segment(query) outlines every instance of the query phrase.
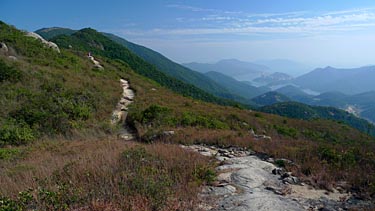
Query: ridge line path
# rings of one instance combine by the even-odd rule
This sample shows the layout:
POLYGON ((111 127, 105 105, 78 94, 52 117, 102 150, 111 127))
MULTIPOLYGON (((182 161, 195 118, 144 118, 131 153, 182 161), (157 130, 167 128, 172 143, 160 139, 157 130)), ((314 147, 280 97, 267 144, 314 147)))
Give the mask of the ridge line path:
POLYGON ((352 197, 349 193, 341 192, 335 190, 329 193, 325 190, 316 189, 306 184, 300 182, 297 177, 294 177, 291 172, 285 172, 285 170, 274 165, 272 159, 268 159, 270 162, 260 159, 253 151, 233 147, 224 149, 211 146, 210 147, 198 145, 185 146, 181 145, 182 148, 195 151, 205 156, 215 157, 221 163, 216 169, 219 175, 213 185, 204 187, 200 195, 202 202, 198 207, 202 210, 213 210, 224 211, 228 210, 239 211, 249 211, 253 210, 260 211, 274 211, 317 210, 345 210, 353 206, 350 201, 352 197))
POLYGON ((120 79, 120 83, 123 90, 122 96, 115 109, 112 114, 111 123, 113 125, 120 124, 121 127, 119 133, 119 137, 125 140, 130 140, 134 139, 134 135, 130 132, 129 128, 125 125, 125 121, 128 113, 128 106, 133 102, 135 95, 133 90, 131 89, 128 81, 124 79, 120 79))

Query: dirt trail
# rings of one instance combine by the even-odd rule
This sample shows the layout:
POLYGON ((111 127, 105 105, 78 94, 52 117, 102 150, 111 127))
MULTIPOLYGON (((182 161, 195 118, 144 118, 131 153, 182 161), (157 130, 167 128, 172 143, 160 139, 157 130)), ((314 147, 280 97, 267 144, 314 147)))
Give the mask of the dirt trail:
POLYGON ((120 100, 112 114, 112 116, 111 123, 115 125, 116 124, 120 124, 121 128, 119 132, 119 137, 126 140, 130 140, 134 139, 134 136, 130 131, 125 124, 124 125, 126 119, 128 107, 133 101, 135 96, 134 91, 130 88, 128 80, 120 79, 121 86, 123 90, 122 96, 120 100))
POLYGON ((319 190, 301 182, 289 172, 286 172, 272 163, 262 160, 256 156, 254 152, 237 148, 226 149, 195 145, 191 146, 181 146, 200 153, 206 156, 214 156, 217 160, 221 161, 221 165, 217 166, 218 176, 217 181, 215 185, 205 187, 201 195, 203 202, 200 206, 203 210, 217 210, 222 211, 227 210, 240 211, 257 210, 255 211, 284 210, 292 211, 295 210, 343 210, 351 207, 349 203, 350 194, 336 191, 329 193, 324 190, 319 190))

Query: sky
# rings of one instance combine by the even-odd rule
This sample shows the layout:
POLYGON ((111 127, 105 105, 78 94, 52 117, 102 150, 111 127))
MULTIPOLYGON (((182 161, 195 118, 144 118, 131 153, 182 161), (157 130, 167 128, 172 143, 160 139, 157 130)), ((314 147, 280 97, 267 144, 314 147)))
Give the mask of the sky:
POLYGON ((66 0, 62 1, 44 0, 25 1, 21 0, 0 0, 0 20, 24 30, 32 31, 45 27, 51 27, 56 26, 77 29, 89 27, 102 31, 113 33, 133 42, 144 45, 161 53, 173 60, 180 63, 191 62, 213 62, 223 59, 233 58, 245 61, 250 61, 280 59, 286 59, 316 67, 332 66, 339 67, 355 67, 375 64, 375 0, 199 0, 147 0, 110 0, 102 1, 94 0, 88 1, 66 0))

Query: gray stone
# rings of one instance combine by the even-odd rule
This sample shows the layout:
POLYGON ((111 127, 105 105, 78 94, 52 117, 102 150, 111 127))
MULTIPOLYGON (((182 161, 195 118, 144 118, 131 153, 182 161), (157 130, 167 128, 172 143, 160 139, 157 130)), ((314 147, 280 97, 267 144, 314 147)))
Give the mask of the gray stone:
POLYGON ((163 135, 170 136, 174 135, 175 133, 175 131, 163 131, 163 135))
POLYGON ((46 40, 42 37, 36 33, 32 32, 28 32, 25 36, 32 37, 39 40, 48 47, 50 47, 51 48, 59 53, 60 53, 60 50, 57 44, 54 43, 46 40))
POLYGON ((8 59, 15 61, 17 60, 17 57, 13 56, 8 56, 8 59))
POLYGON ((8 53, 8 48, 6 44, 2 42, 0 44, 0 52, 4 54, 8 53))

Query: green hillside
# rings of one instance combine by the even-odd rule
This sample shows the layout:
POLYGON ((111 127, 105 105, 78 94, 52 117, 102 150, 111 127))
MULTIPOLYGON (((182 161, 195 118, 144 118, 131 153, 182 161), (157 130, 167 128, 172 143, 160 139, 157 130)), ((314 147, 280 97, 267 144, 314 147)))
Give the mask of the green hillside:
POLYGON ((211 71, 204 74, 214 81, 221 84, 229 90, 234 93, 238 93, 238 95, 240 95, 248 99, 250 99, 254 97, 262 94, 268 91, 270 91, 268 88, 256 87, 240 81, 235 80, 235 79, 218 72, 211 71))
POLYGON ((292 118, 308 120, 317 119, 326 119, 336 121, 347 125, 357 129, 365 133, 375 136, 375 126, 363 119, 361 119, 343 110, 332 107, 312 106, 300 103, 294 102, 282 102, 284 103, 279 103, 267 106, 261 107, 259 110, 263 112, 275 114, 292 118))
POLYGON ((270 91, 272 92, 268 92, 253 98, 252 97, 252 101, 256 103, 256 104, 261 106, 270 105, 277 103, 284 102, 292 101, 291 99, 284 95, 274 91, 270 91))
POLYGON ((62 35, 70 35, 76 32, 78 30, 73 30, 68 28, 56 27, 52 27, 48 28, 43 28, 36 31, 34 32, 36 33, 43 37, 44 39, 49 40, 57 36, 62 35))
MULTIPOLYGON (((244 104, 249 104, 249 100, 244 96, 239 93, 231 92, 225 87, 211 79, 203 74, 191 70, 179 64, 172 61, 161 54, 143 46, 132 43, 122 38, 112 34, 106 33, 101 33, 113 41, 123 46, 142 59, 147 62, 155 66, 159 71, 164 73, 167 75, 182 81, 188 84, 191 84, 207 92, 216 96, 240 102, 244 104)), ((59 35, 70 35, 78 31, 68 29, 55 27, 56 28, 48 28, 37 30, 36 33, 47 39, 52 39, 59 35)))
POLYGON ((351 127, 334 121, 321 119, 302 120, 206 102, 226 103, 193 86, 167 76, 152 65, 133 54, 129 50, 91 29, 84 29, 69 36, 61 35, 54 39, 59 45, 61 54, 49 48, 38 40, 26 36, 24 32, 0 22, 0 41, 8 46, 9 51, 0 51, 0 167, 0 210, 176 210, 195 210, 202 185, 215 181, 217 161, 180 148, 179 144, 202 144, 226 147, 233 146, 248 148, 275 158, 285 158, 294 161, 293 165, 286 164, 286 169, 312 185, 329 189, 336 184, 345 181, 345 190, 353 192, 359 197, 372 197, 375 193, 375 139, 351 127), (126 123, 134 132, 136 139, 132 141, 121 140, 117 135, 121 125, 113 126, 109 123, 112 112, 121 97, 121 88, 119 82, 121 78, 128 80, 136 98, 129 108, 126 123), (86 55, 89 50, 105 69, 96 69, 86 55), (256 133, 271 136, 270 140, 258 140, 249 132, 252 128, 256 133), (174 135, 165 135, 164 131, 174 131, 174 135))
POLYGON ((112 59, 116 59, 127 63, 133 70, 140 74, 157 82, 162 85, 167 87, 185 96, 189 96, 194 98, 225 105, 235 105, 235 103, 218 98, 199 89, 194 86, 168 76, 159 70, 153 65, 148 63, 121 45, 116 43, 97 31, 87 28, 78 31, 69 36, 67 35, 61 35, 51 39, 55 43, 64 48, 69 48, 70 45, 73 50, 84 52, 90 52, 94 55, 103 56, 112 59))
POLYGON ((192 70, 172 61, 161 54, 157 52, 143 46, 132 43, 122 38, 112 34, 106 33, 102 33, 106 36, 112 40, 126 47, 135 54, 143 59, 147 62, 154 65, 161 71, 168 75, 185 82, 193 85, 207 92, 215 95, 221 97, 241 102, 245 104, 249 104, 249 98, 245 99, 247 96, 242 93, 238 92, 234 92, 228 87, 217 81, 213 80, 201 73, 192 70))

